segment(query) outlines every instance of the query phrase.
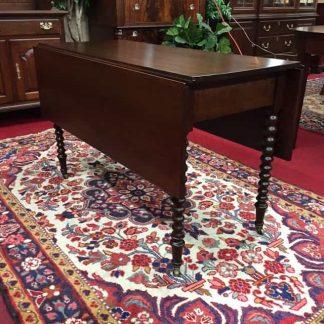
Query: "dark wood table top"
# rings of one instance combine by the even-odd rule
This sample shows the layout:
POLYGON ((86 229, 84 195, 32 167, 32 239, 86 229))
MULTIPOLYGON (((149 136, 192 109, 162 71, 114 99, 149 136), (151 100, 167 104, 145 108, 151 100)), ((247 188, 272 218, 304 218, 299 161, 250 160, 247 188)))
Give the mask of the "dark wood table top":
MULTIPOLYGON (((299 27, 295 28, 295 31, 298 32, 306 33, 317 34, 324 34, 324 25, 320 25, 316 26, 311 26, 299 27)), ((324 44, 323 45, 324 47, 324 44)))
POLYGON ((289 61, 276 59, 247 56, 241 56, 233 54, 222 54, 211 52, 205 52, 197 50, 178 48, 172 48, 164 46, 131 41, 117 40, 100 43, 69 43, 41 44, 40 47, 52 48, 55 51, 64 51, 71 52, 73 56, 78 56, 112 64, 151 74, 158 75, 167 78, 187 83, 195 83, 225 80, 241 77, 258 76, 264 74, 292 69, 299 66, 299 62, 289 61))

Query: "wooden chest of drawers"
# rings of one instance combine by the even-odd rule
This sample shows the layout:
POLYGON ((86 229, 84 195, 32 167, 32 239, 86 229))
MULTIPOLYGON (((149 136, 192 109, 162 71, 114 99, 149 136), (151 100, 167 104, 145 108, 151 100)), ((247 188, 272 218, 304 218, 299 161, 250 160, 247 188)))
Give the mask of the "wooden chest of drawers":
POLYGON ((161 29, 171 25, 174 19, 182 14, 186 16, 191 16, 195 21, 197 12, 205 13, 205 0, 111 0, 98 0, 91 4, 89 17, 90 19, 90 36, 91 40, 95 40, 110 39, 114 38, 119 39, 127 39, 157 43, 161 43, 161 29))
POLYGON ((5 10, 0 12, 0 112, 10 110, 22 109, 39 106, 36 74, 33 51, 33 47, 40 42, 52 42, 64 38, 64 31, 62 19, 65 12, 54 10, 36 10, 14 11, 5 10))
MULTIPOLYGON (((297 58, 295 43, 294 28, 302 26, 310 26, 315 24, 315 18, 309 18, 305 19, 295 19, 261 20, 258 22, 257 33, 258 35, 256 43, 262 48, 269 51, 274 53, 292 58, 297 58)), ((267 55, 267 53, 261 49, 257 48, 256 51, 256 55, 267 55)))
MULTIPOLYGON (((298 27, 315 25, 317 0, 253 0, 249 1, 235 0, 228 0, 232 9, 232 14, 234 18, 231 24, 234 27, 233 34, 239 46, 244 54, 273 57, 288 59, 297 59, 295 44, 294 29, 298 27), (240 23, 245 29, 251 41, 257 45, 251 44, 243 32, 239 28, 240 23)), ((235 53, 240 51, 233 46, 235 53)))

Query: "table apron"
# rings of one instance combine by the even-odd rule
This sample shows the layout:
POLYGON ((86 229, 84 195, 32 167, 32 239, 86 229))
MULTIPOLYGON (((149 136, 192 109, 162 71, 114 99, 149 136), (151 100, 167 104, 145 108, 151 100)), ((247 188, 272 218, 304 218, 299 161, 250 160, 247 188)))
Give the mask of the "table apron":
POLYGON ((198 89, 194 91, 194 121, 197 122, 246 111, 262 107, 269 106, 273 104, 276 82, 276 78, 272 76, 272 78, 257 80, 242 82, 235 84, 220 86, 214 88, 202 89, 198 89))

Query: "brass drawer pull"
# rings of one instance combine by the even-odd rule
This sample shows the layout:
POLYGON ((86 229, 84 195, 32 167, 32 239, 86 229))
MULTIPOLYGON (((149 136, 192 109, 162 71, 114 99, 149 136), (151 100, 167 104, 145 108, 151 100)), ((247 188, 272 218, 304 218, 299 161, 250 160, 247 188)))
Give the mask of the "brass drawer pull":
POLYGON ((21 74, 20 67, 18 63, 15 63, 16 71, 17 79, 20 80, 22 79, 21 74))
POLYGON ((267 32, 269 32, 271 29, 271 25, 269 24, 270 25, 265 26, 267 25, 263 25, 263 30, 267 32))
POLYGON ((46 31, 52 29, 53 27, 53 23, 51 22, 40 22, 40 28, 46 31))
POLYGON ((268 42, 264 43, 262 43, 261 46, 266 49, 268 49, 270 45, 270 43, 268 42))
POLYGON ((138 37, 138 32, 139 31, 135 30, 133 31, 132 32, 132 37, 134 38, 138 37))
POLYGON ((295 26, 293 25, 295 24, 286 24, 287 29, 289 30, 293 30, 295 26))
POLYGON ((123 30, 122 29, 118 29, 115 33, 116 36, 123 36, 123 30))
POLYGON ((135 3, 133 8, 135 12, 136 11, 138 11, 142 8, 141 7, 139 3, 135 3))
POLYGON ((192 11, 194 11, 196 8, 194 3, 192 3, 189 5, 189 9, 192 11))
POLYGON ((288 42, 286 39, 284 43, 286 47, 290 47, 292 45, 292 41, 290 39, 288 42))

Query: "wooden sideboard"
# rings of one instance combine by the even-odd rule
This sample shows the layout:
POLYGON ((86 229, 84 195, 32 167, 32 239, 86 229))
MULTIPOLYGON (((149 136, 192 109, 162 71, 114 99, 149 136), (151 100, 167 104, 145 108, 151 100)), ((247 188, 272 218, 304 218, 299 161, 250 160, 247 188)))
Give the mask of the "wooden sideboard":
POLYGON ((11 8, 27 10, 9 10, 9 3, 0 1, 0 112, 24 109, 35 107, 39 105, 39 101, 33 49, 40 42, 53 42, 64 38, 63 17, 65 12, 54 10, 31 10, 36 7, 34 1, 14 1, 10 2, 11 8))
MULTIPOLYGON (((253 46, 249 43, 238 25, 234 20, 231 24, 234 29, 233 34, 242 49, 243 53, 252 55, 292 59, 297 59, 297 54, 293 30, 297 27, 311 26, 315 24, 316 16, 316 0, 230 0, 233 16, 246 30, 251 39, 258 46, 253 46)), ((234 52, 237 52, 234 46, 234 52)))
MULTIPOLYGON (((273 57, 274 55, 261 49, 275 53, 275 57, 297 59, 293 30, 294 28, 314 25, 316 17, 316 0, 230 0, 233 16, 245 30, 253 42, 257 44, 260 48, 252 46, 246 38, 241 28, 235 21, 230 22, 233 28, 232 34, 237 41, 243 53, 247 55, 252 55, 273 57)), ((164 37, 161 28, 170 26, 175 18, 182 14, 195 18, 197 13, 205 13, 206 0, 118 0, 98 0, 91 4, 90 13, 90 38, 93 40, 124 39, 154 43, 160 43, 164 37)), ((233 45, 233 49, 236 54, 237 50, 233 45)))
POLYGON ((165 28, 171 25, 174 19, 182 14, 186 16, 191 16, 195 21, 197 12, 205 12, 205 0, 110 0, 97 0, 92 3, 89 11, 90 31, 90 40, 124 39, 154 43, 160 43, 162 39, 161 29, 165 28))

